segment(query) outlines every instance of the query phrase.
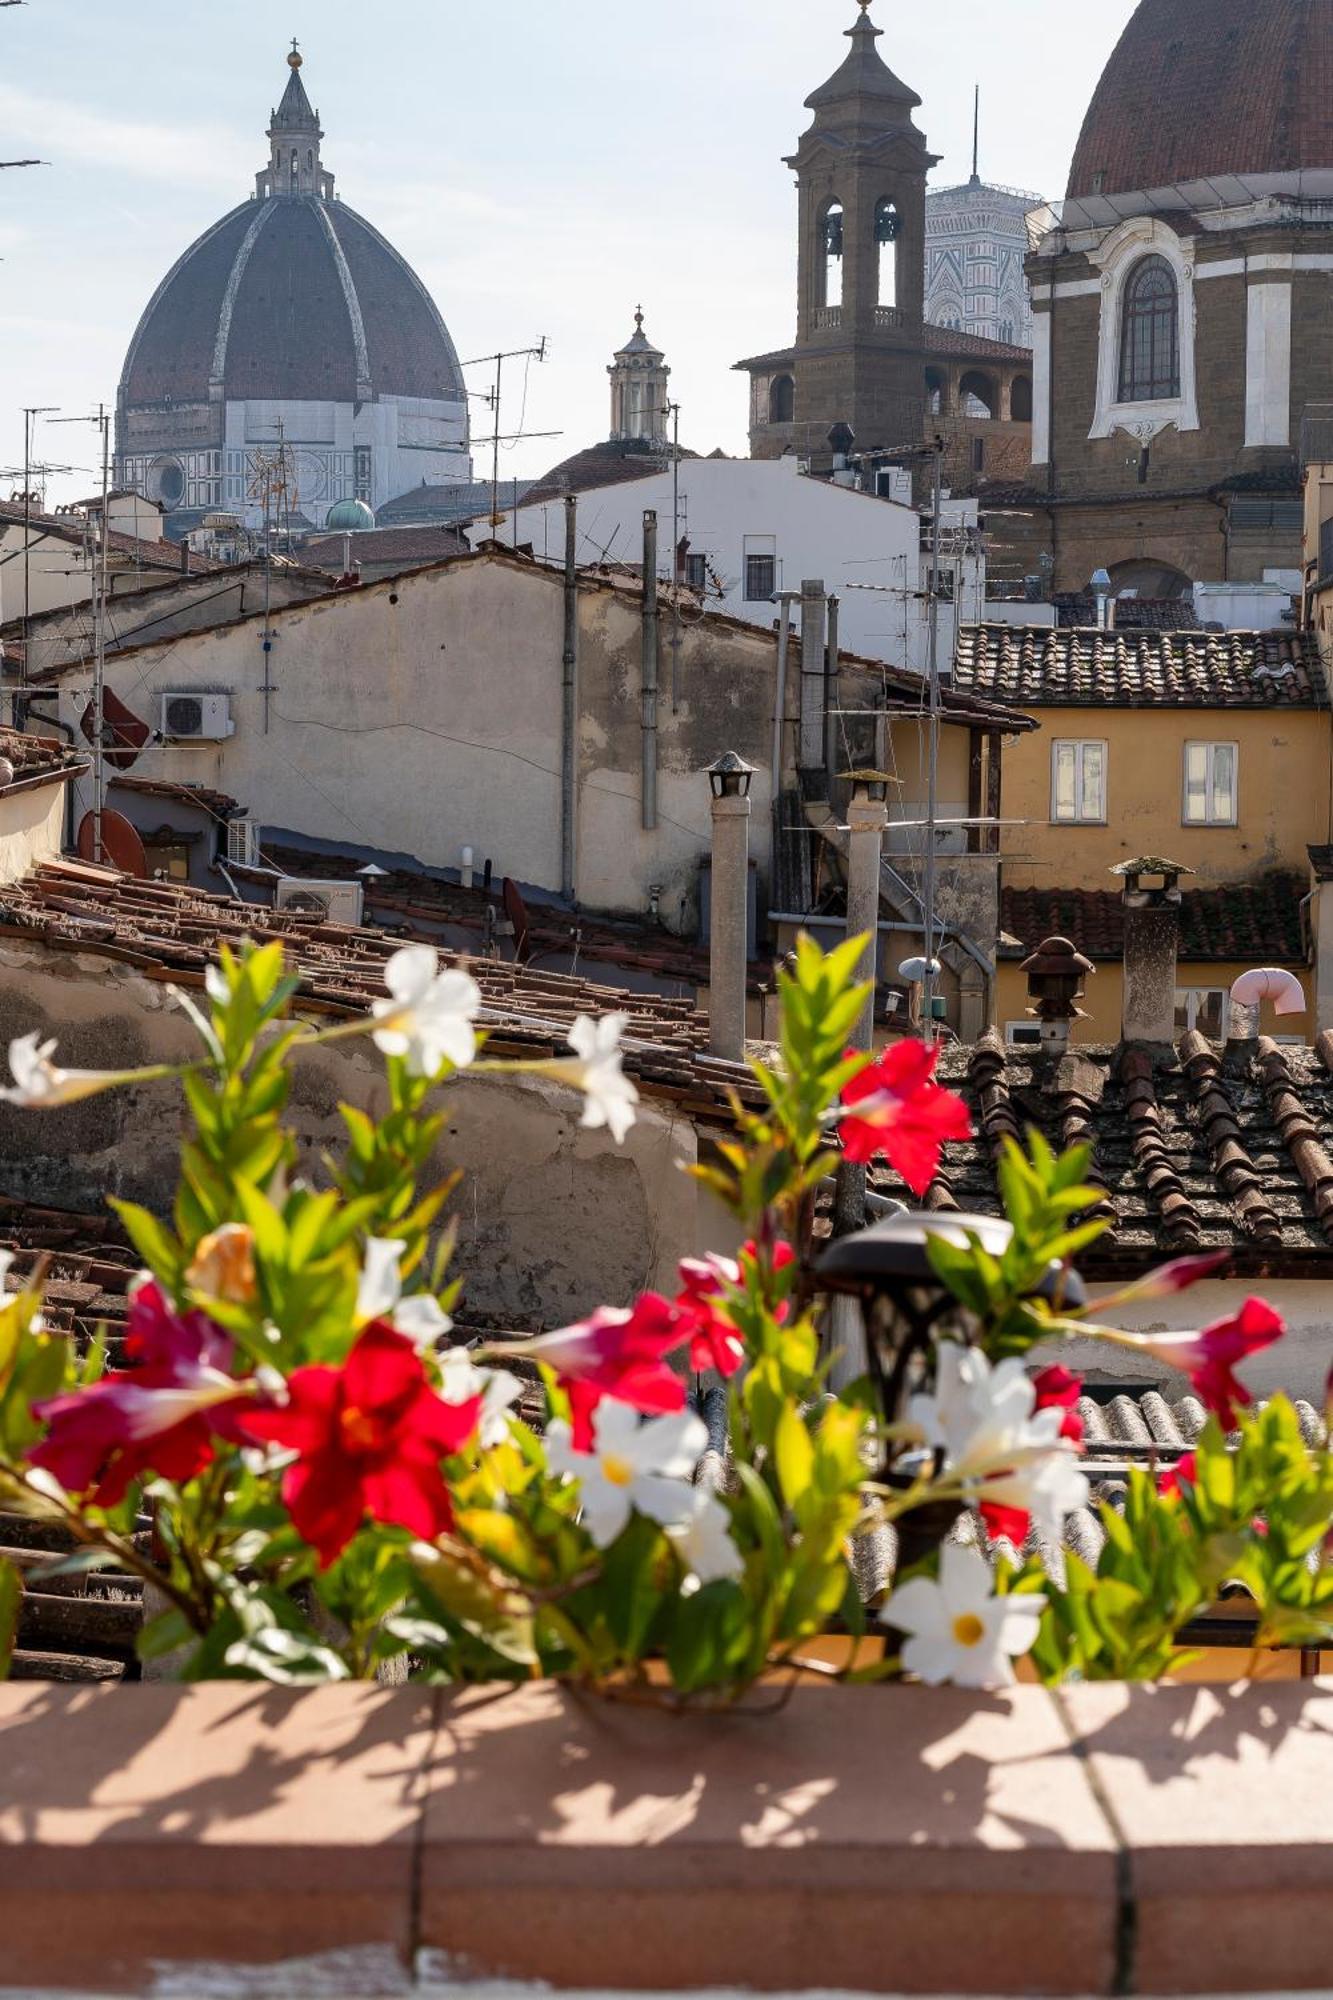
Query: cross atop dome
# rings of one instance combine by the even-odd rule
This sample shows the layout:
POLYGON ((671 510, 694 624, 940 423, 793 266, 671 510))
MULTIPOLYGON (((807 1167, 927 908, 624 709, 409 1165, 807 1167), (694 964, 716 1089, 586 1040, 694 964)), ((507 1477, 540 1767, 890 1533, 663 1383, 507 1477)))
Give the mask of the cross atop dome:
MULTIPOLYGON (((303 65, 303 59, 299 51, 299 40, 294 37, 292 43, 291 52, 287 58, 288 65, 294 70, 300 69, 303 65)), ((863 4, 869 5, 869 0, 863 0, 863 4)))

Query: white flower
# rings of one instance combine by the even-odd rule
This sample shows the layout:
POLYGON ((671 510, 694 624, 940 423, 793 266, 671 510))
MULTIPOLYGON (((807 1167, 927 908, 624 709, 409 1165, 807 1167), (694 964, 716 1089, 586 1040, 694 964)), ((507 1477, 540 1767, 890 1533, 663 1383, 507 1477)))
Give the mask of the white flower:
POLYGON ((580 1014, 572 1024, 567 1038, 580 1062, 564 1066, 572 1082, 585 1093, 586 1103, 581 1125, 589 1129, 608 1127, 616 1144, 621 1144, 634 1123, 638 1093, 633 1083, 623 1074, 621 1042, 628 1020, 623 1013, 612 1013, 597 1020, 580 1014))
POLYGON ((549 1425, 546 1435, 547 1460, 552 1470, 576 1478, 580 1483, 583 1521, 598 1548, 606 1548, 618 1538, 635 1509, 665 1527, 687 1525, 694 1505, 694 1489, 687 1481, 708 1442, 708 1431, 701 1419, 688 1410, 640 1422, 638 1414, 627 1405, 606 1397, 597 1407, 592 1417, 593 1451, 584 1453, 573 1448, 570 1427, 560 1420, 549 1425))
POLYGON ((57 1044, 53 1039, 43 1043, 36 1032, 11 1040, 9 1047, 9 1062, 14 1081, 13 1086, 0 1089, 0 1100, 29 1108, 50 1108, 74 1102, 99 1093, 129 1078, 126 1072, 66 1070, 57 1067, 52 1060, 57 1044))
POLYGON ((385 966, 385 983, 392 998, 373 1002, 372 1013, 380 1025, 373 1032, 373 1040, 384 1055, 405 1057, 412 1075, 434 1077, 446 1061, 459 1070, 469 1065, 476 1055, 476 1036, 472 1025, 481 1007, 482 995, 474 979, 458 969, 440 972, 437 952, 428 945, 415 945, 396 952, 385 966))
POLYGON ((974 1502, 988 1501, 1027 1512, 1045 1538, 1059 1541, 1064 1517, 1088 1504, 1089 1484, 1078 1466, 1076 1448, 1060 1434, 1065 1412, 1054 1407, 1034 1411, 1036 1393, 1020 1359, 1007 1359, 992 1367, 983 1353, 952 1342, 938 1344, 936 1394, 913 1397, 909 1416, 931 1446, 944 1449, 946 1471, 962 1483, 967 1497, 974 1502))
POLYGON ((510 1427, 508 1411, 523 1393, 523 1382, 508 1371, 481 1369, 472 1362, 465 1349, 456 1348, 445 1354, 441 1360, 442 1380, 440 1394, 445 1403, 458 1404, 479 1396, 481 1403, 478 1436, 481 1449, 491 1449, 506 1442, 510 1427))
POLYGON ((968 1689, 996 1688, 1014 1683, 1012 1660, 1030 1651, 1047 1601, 1042 1594, 996 1597, 985 1561, 976 1549, 948 1542, 941 1549, 938 1581, 917 1577, 893 1592, 878 1614, 882 1622, 910 1635, 901 1650, 903 1668, 931 1686, 949 1682, 968 1689))
POLYGON ((682 1524, 670 1527, 667 1531, 687 1570, 685 1593, 714 1581, 741 1577, 744 1571, 743 1559, 730 1534, 730 1514, 719 1498, 705 1487, 690 1488, 690 1513, 682 1524))
POLYGON ((210 962, 205 971, 204 979, 206 995, 213 1004, 220 1007, 226 1006, 229 1002, 231 993, 230 985, 225 973, 219 965, 210 962))
POLYGON ((421 1349, 432 1346, 451 1330, 453 1322, 432 1294, 419 1294, 403 1298, 399 1260, 407 1245, 400 1239, 368 1239, 355 1309, 359 1325, 374 1320, 385 1320, 421 1349))

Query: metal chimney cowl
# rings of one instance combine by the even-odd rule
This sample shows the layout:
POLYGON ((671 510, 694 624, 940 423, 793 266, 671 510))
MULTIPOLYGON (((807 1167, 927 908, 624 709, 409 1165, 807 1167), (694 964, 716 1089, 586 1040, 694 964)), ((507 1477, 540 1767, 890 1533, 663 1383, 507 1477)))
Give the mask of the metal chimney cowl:
POLYGON ((1179 879, 1195 871, 1162 857, 1152 856, 1119 863, 1110 871, 1124 880, 1124 989, 1122 1039, 1126 1043, 1170 1049, 1175 1041, 1175 1005, 1182 897, 1179 879))

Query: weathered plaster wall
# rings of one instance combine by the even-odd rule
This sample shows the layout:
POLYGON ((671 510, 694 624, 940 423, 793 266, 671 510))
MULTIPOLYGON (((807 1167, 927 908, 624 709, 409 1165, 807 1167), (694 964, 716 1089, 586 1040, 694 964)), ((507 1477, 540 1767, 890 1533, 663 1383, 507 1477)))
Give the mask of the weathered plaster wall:
MULTIPOLYGON (((1124 990, 1123 967, 1119 962, 1103 961, 1084 981, 1084 998, 1078 1003, 1086 1018, 1073 1024, 1070 1038, 1077 1044, 1112 1044, 1120 1038, 1123 1021, 1124 990)), ((1249 961, 1209 961, 1178 961, 1176 979, 1176 990, 1199 989, 1228 991, 1236 979, 1252 967, 1249 961)), ((1029 1003, 1027 981, 1017 962, 1008 959, 997 967, 995 1018, 1002 1032, 1008 1023, 1023 1023, 1029 1003)), ((1266 1004, 1261 1019, 1264 1034, 1295 1035, 1312 1040, 1317 1027, 1315 1011, 1279 1017, 1266 1004)), ((1313 992, 1314 974, 1310 968, 1297 965, 1288 967, 1302 982, 1309 998, 1313 992)), ((1022 940, 1030 952, 1043 940, 1033 936, 1022 940)))
POLYGON ((1145 854, 1163 854, 1195 871, 1197 887, 1235 883, 1274 869, 1308 870, 1307 843, 1328 825, 1330 727, 1328 713, 1311 710, 1159 709, 1148 711, 1103 707, 1036 710, 1042 729, 1009 742, 1004 765, 1004 816, 1024 823, 1004 832, 1006 886, 1113 889, 1112 865, 1145 854), (1098 739, 1107 743, 1107 822, 1103 825, 1054 824, 1051 819, 1051 744, 1064 739, 1098 739), (1239 743, 1237 827, 1182 825, 1184 744, 1197 740, 1239 743))
MULTIPOLYGON (((1251 1293, 1266 1298, 1285 1319, 1289 1331, 1282 1340, 1245 1363, 1238 1372, 1253 1394, 1262 1398, 1281 1392, 1309 1401, 1322 1411, 1333 1352, 1333 1329, 1327 1280, 1282 1278, 1273 1280, 1220 1279, 1201 1284, 1171 1301, 1160 1301, 1114 1312, 1109 1321, 1119 1330, 1144 1333, 1195 1331, 1233 1314, 1251 1293)), ((1090 1338, 1060 1345, 1057 1358, 1094 1382, 1123 1382, 1140 1388, 1164 1382, 1161 1365, 1127 1351, 1090 1338)), ((1165 1392, 1173 1399, 1188 1393, 1188 1384, 1181 1375, 1170 1379, 1165 1392)), ((1092 1287, 1094 1300, 1107 1294, 1109 1287, 1092 1287)))
POLYGON ((42 861, 52 858, 62 851, 66 783, 58 782, 0 794, 0 883, 16 882, 42 861))
MULTIPOLYGON (((466 1311, 519 1329, 562 1324, 602 1303, 626 1304, 644 1286, 669 1285, 678 1259, 701 1249, 695 1183, 681 1170, 697 1157, 694 1127, 647 1101, 623 1149, 579 1127, 580 1099, 540 1080, 488 1081, 462 1079, 448 1093, 449 1126, 433 1169, 438 1175, 460 1166, 465 1176, 451 1209, 461 1221, 459 1270, 467 1275, 466 1311)), ((11 1196, 76 1207, 98 1207, 110 1194, 137 1200, 162 1213, 172 1199, 181 1122, 179 1092, 169 1081, 106 1094, 43 1115, 0 1106, 0 1190, 11 1196)), ((72 1067, 122 1068, 189 1058, 198 1049, 192 1029, 164 985, 104 959, 7 944, 0 951, 0 1041, 36 1029, 59 1038, 60 1059, 72 1067)), ((320 1156, 341 1142, 340 1100, 376 1115, 386 1108, 381 1062, 368 1042, 310 1052, 296 1064, 291 1105, 305 1172, 317 1185, 325 1179, 320 1156)))

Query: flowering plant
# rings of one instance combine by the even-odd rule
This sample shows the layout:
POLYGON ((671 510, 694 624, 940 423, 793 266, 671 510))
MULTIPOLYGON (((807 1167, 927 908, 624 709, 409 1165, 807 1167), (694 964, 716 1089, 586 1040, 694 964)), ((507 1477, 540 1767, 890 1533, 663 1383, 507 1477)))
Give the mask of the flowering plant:
MULTIPOLYGON (((53 1046, 29 1035, 11 1049, 12 1101, 40 1109, 148 1077, 178 1077, 190 1118, 171 1215, 115 1204, 144 1264, 114 1367, 102 1339, 84 1356, 42 1324, 40 1271, 0 1304, 0 1500, 60 1519, 81 1546, 43 1573, 116 1565, 144 1579, 153 1609, 139 1648, 189 1679, 248 1676, 289 1683, 407 1670, 451 1682, 552 1675, 683 1699, 735 1700, 761 1676, 802 1664, 819 1635, 839 1633, 846 1677, 1005 1682, 1025 1655, 1042 1676, 1162 1673, 1185 1626, 1230 1579, 1251 1591, 1265 1643, 1312 1643, 1333 1630, 1333 1573, 1316 1560, 1333 1516, 1333 1461, 1303 1441, 1293 1408, 1280 1397, 1254 1416, 1236 1365, 1282 1331, 1259 1300, 1202 1334, 1140 1346, 1189 1374, 1213 1415, 1191 1460, 1164 1484, 1131 1472, 1125 1513, 1102 1506, 1107 1543, 1096 1569, 1067 1554, 1057 1580, 1025 1544, 1059 1541, 1065 1516, 1088 1503, 1077 1378, 1035 1349, 1078 1334, 1137 1341, 1069 1306, 1070 1286, 1049 1282, 1101 1229, 1083 1155, 1009 1149, 999 1171, 1013 1232, 999 1255, 965 1232, 931 1242, 935 1286, 950 1307, 898 1353, 891 1396, 867 1380, 830 1394, 831 1335, 814 1257, 821 1191, 836 1164, 885 1157, 918 1194, 932 1182, 944 1145, 968 1135, 967 1107, 935 1081, 933 1051, 906 1042, 874 1058, 846 1048, 864 1002, 855 939, 826 956, 805 939, 782 983, 780 1062, 754 1066, 762 1108, 733 1103, 734 1133, 698 1175, 735 1217, 738 1254, 685 1259, 674 1296, 648 1293, 549 1334, 458 1345, 453 1234, 444 1219, 456 1178, 428 1179, 447 1122, 439 1106, 454 1077, 537 1073, 583 1095, 582 1123, 624 1140, 637 1098, 622 1065, 623 1019, 576 1022, 568 1058, 508 1064, 487 1058, 477 985, 420 946, 396 954, 370 1017, 318 1033, 294 1015, 279 945, 221 954, 201 1006, 181 994, 202 1044, 191 1066, 125 1075, 59 1069, 53 1046), (344 1105, 346 1145, 317 1188, 301 1177, 285 1114, 293 1062, 305 1046, 368 1034, 386 1059, 387 1110, 378 1122, 344 1105), (892 1528, 899 1537, 898 1573, 883 1603, 864 1602, 857 1547, 892 1528)), ((22 1578, 0 1560, 0 1667, 12 1653, 22 1578)), ((1134 1294, 1179 1291, 1214 1267, 1199 1259, 1168 1267, 1134 1294)))

